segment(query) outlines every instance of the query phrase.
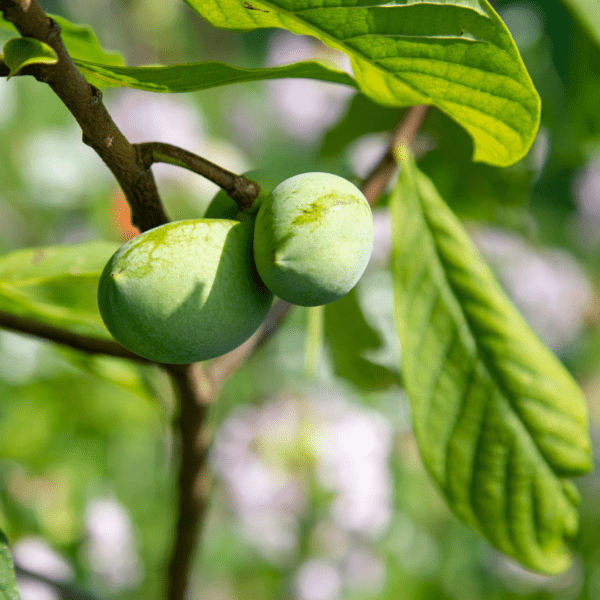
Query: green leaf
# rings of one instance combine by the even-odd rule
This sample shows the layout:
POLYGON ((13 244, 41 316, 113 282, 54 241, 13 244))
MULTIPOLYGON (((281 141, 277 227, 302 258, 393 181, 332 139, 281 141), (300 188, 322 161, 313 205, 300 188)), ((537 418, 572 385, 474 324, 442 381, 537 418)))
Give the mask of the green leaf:
POLYGON ((334 5, 326 0, 262 0, 250 3, 243 0, 185 0, 195 11, 214 26, 235 30, 249 30, 264 27, 285 28, 296 34, 311 35, 349 55, 355 77, 362 91, 380 103, 395 106, 422 104, 436 105, 460 123, 475 140, 474 160, 504 166, 514 163, 525 155, 534 139, 540 121, 540 100, 507 28, 486 0, 373 0, 367 3, 350 0, 337 0, 334 5))
POLYGON ((599 0, 563 0, 563 2, 578 18, 582 24, 589 32, 597 43, 600 44, 600 4, 599 0))
POLYGON ((54 64, 58 62, 57 56, 54 50, 46 44, 35 39, 34 38, 12 38, 5 44, 3 50, 5 63, 11 69, 7 78, 8 79, 25 66, 33 64, 54 64))
MULTIPOLYGON (((118 66, 124 64, 121 55, 117 53, 104 50, 98 41, 92 29, 86 25, 79 25, 71 23, 67 20, 56 15, 49 15, 58 23, 61 28, 61 37, 70 55, 73 59, 89 61, 106 65, 113 65, 118 66)), ((1 18, 0 19, 0 27, 13 32, 17 31, 13 24, 1 18)))
POLYGON ((325 305, 325 337, 330 349, 333 361, 335 373, 339 376, 347 379, 361 389, 372 390, 384 389, 399 381, 398 375, 383 366, 372 362, 362 356, 367 350, 379 349, 382 344, 381 338, 365 319, 357 299, 355 288, 335 302, 325 305))
POLYGON ((479 529, 496 547, 530 567, 550 574, 566 570, 570 562, 567 543, 575 535, 578 524, 576 487, 568 478, 586 473, 592 466, 586 404, 578 386, 557 358, 542 344, 506 296, 461 225, 426 176, 419 172, 410 158, 403 162, 401 175, 392 200, 394 228, 393 270, 397 325, 401 343, 404 382, 412 405, 414 431, 425 465, 443 491, 451 508, 461 519, 479 529))
POLYGON ((319 61, 307 61, 279 67, 265 68, 239 68, 223 63, 211 61, 197 63, 166 66, 114 67, 78 60, 74 61, 88 82, 92 83, 98 87, 108 87, 123 86, 155 92, 190 92, 234 83, 283 78, 308 78, 343 84, 356 87, 356 83, 351 76, 335 67, 319 61))
POLYGON ((20 596, 17 589, 16 580, 11 554, 8 546, 8 542, 3 532, 0 530, 0 600, 20 600, 20 596))
POLYGON ((97 306, 97 286, 102 269, 119 245, 106 242, 91 242, 79 245, 25 249, 16 251, 0 257, 0 310, 22 317, 34 319, 52 326, 64 328, 75 333, 98 336, 102 338, 112 339, 101 319, 97 306))

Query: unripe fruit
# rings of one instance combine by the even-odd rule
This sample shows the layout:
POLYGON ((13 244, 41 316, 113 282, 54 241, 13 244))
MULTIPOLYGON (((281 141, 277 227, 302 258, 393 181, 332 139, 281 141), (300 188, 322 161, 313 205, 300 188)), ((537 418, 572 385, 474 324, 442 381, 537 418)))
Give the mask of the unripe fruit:
POLYGON ((199 219, 169 223, 145 232, 121 246, 107 264, 100 278, 98 300, 101 315, 109 331, 122 345, 141 356, 158 362, 180 364, 206 360, 223 354, 239 346, 258 328, 269 310, 273 296, 257 275, 252 256, 252 223, 231 220, 199 219))
POLYGON ((256 218, 254 237, 254 257, 260 277, 274 294, 294 305, 313 306, 329 303, 341 297, 353 288, 366 268, 373 246, 374 232, 372 212, 364 196, 356 186, 341 177, 326 173, 306 173, 289 178, 277 186, 262 204, 256 218))
MULTIPOLYGON (((264 200, 278 184, 282 182, 285 178, 277 173, 261 169, 255 169, 242 174, 248 179, 256 182, 260 187, 259 195, 254 201, 251 207, 245 211, 249 214, 256 214, 264 200)), ((240 211, 237 204, 224 190, 220 190, 211 201, 204 215, 205 218, 236 219, 240 211)))

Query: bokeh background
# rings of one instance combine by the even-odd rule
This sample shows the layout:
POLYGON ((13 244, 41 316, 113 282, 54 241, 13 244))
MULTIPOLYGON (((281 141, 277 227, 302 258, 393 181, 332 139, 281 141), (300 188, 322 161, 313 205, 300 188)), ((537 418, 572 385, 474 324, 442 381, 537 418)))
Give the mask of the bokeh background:
MULTIPOLYGON (((327 344, 317 353, 307 333, 307 310, 297 308, 274 338, 228 381, 210 416, 216 437, 210 463, 214 481, 211 505, 194 568, 189 597, 205 600, 352 600, 376 598, 483 600, 527 599, 596 600, 600 598, 600 475, 593 473, 577 481, 582 494, 580 533, 574 541, 574 566, 562 576, 546 577, 525 571, 451 516, 421 464, 411 430, 409 405, 400 385, 389 380, 379 385, 368 375, 340 376, 333 357, 327 344)), ((162 593, 174 522, 175 481, 171 422, 174 406, 170 384, 159 370, 105 357, 93 357, 0 329, 0 525, 13 544, 15 562, 23 568, 84 588, 100 598, 155 599, 162 593)), ((430 110, 415 146, 420 165, 464 222, 513 299, 542 338, 567 365, 584 388, 589 404, 595 448, 600 448, 600 305, 598 301, 600 236, 600 46, 558 0, 502 1, 495 4, 515 39, 542 100, 542 124, 532 150, 521 162, 504 170, 472 163, 470 137, 438 110, 430 110)), ((104 101, 117 124, 132 142, 161 141, 179 145, 237 172, 261 167, 288 175, 314 170, 334 172, 359 182, 385 152, 390 133, 403 111, 378 106, 344 86, 304 80, 247 83, 184 95, 164 95, 125 89, 105 90, 104 101)), ((102 239, 120 242, 134 235, 127 207, 108 170, 82 139, 75 121, 47 86, 26 77, 0 81, 0 251, 102 239)), ((240 34, 210 28, 179 0, 86 2, 47 0, 43 8, 78 23, 91 24, 105 48, 121 52, 130 66, 218 60, 248 68, 319 57, 349 69, 347 58, 307 38, 272 29, 240 34)), ((375 212, 377 242, 372 261, 356 292, 366 322, 380 335, 381 347, 367 354, 369 361, 397 373, 401 354, 395 341, 389 268, 390 225, 385 196, 375 212)), ((170 217, 174 219, 200 217, 217 188, 198 176, 165 164, 153 168, 170 217)), ((30 577, 19 577, 22 600, 53 600, 60 597, 55 589, 30 577)))

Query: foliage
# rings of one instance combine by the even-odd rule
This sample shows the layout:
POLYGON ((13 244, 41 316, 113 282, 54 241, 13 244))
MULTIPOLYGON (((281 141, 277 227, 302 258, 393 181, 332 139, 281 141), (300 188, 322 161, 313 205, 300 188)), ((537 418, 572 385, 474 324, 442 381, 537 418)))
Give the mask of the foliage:
MULTIPOLYGON (((577 312, 564 294, 553 309, 549 290, 559 284, 550 276, 538 286, 534 314, 523 304, 525 278, 513 274, 504 231, 533 246, 539 259, 527 273, 531 281, 568 263, 547 266, 542 252, 557 245, 596 280, 598 210, 587 189, 597 177, 600 136, 598 26, 593 2, 489 3, 485 0, 402 0, 395 3, 306 0, 192 0, 162 9, 152 2, 117 5, 113 16, 91 7, 67 7, 52 3, 65 45, 87 81, 104 90, 109 113, 132 141, 168 140, 239 173, 256 166, 287 175, 328 170, 358 182, 369 173, 368 148, 386 152, 389 135, 411 104, 431 105, 413 148, 418 164, 404 154, 400 175, 375 208, 376 246, 371 265, 354 291, 318 311, 295 308, 273 336, 222 384, 206 430, 215 432, 211 468, 215 483, 191 582, 202 597, 309 598, 310 582, 330 582, 333 598, 592 598, 599 593, 598 475, 590 474, 573 484, 593 466, 590 437, 598 436, 598 311, 577 312), (298 102, 285 114, 283 102, 302 88, 326 98, 313 122, 298 102), (537 312, 558 328, 565 318, 568 343, 557 348, 535 327, 537 312), (525 572, 452 517, 447 507, 506 555, 549 578, 525 572), (279 39, 293 46, 294 63, 285 65, 272 58, 279 39), (124 104, 129 89, 138 88, 139 107, 124 104), (478 253, 475 221, 489 236, 478 253), (351 60, 352 76, 340 66, 340 49, 351 60), (345 105, 327 121, 324 107, 345 105), (392 214, 391 250, 384 243, 392 214), (500 252, 500 262, 491 262, 490 246, 500 252), (442 492, 437 494, 419 460, 442 492), (144 120, 136 134, 135 112, 144 120), (174 96, 144 92, 189 92, 174 96)), ((66 559, 78 584, 103 597, 150 598, 162 587, 176 518, 172 436, 178 401, 159 367, 82 352, 0 330, 0 525, 17 548, 29 535, 45 539, 66 559), (128 533, 122 552, 104 556, 93 514, 112 509, 128 533)), ((0 181, 0 325, 18 331, 17 323, 33 323, 101 343, 111 339, 97 311, 96 288, 104 265, 117 248, 128 220, 114 182, 100 173, 99 159, 73 136, 71 155, 62 149, 73 119, 45 85, 13 74, 54 58, 41 42, 15 36, 14 26, 0 18, 10 82, 0 82, 0 147, 4 148, 0 181)), ((169 167, 155 171, 169 215, 177 219, 201 217, 215 190, 169 167)), ((0 597, 16 598, 11 560, 5 542, 0 553, 0 597)))

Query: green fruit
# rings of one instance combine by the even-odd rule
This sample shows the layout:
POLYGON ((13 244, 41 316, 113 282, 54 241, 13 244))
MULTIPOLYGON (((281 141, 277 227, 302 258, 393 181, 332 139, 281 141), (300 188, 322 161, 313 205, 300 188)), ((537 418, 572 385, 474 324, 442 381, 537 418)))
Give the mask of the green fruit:
POLYGON ((101 315, 109 331, 122 345, 141 356, 157 362, 181 364, 205 360, 221 355, 239 346, 258 328, 269 310, 273 296, 257 275, 252 256, 252 223, 229 220, 198 219, 172 222, 145 232, 122 245, 106 265, 99 282, 98 301, 101 315))
POLYGON ((306 173, 289 178, 276 187, 262 204, 256 218, 254 237, 254 257, 260 277, 274 294, 291 303, 303 306, 314 306, 329 303, 341 297, 353 288, 366 268, 373 247, 374 231, 372 212, 364 196, 356 186, 341 177, 326 173, 306 173))
MULTIPOLYGON (((243 174, 245 177, 259 184, 260 188, 259 196, 254 201, 251 207, 246 211, 250 214, 255 214, 263 201, 278 184, 282 182, 285 178, 277 173, 260 169, 256 169, 243 174)), ((220 190, 211 201, 204 215, 205 218, 236 219, 240 211, 236 203, 224 190, 220 190)))

